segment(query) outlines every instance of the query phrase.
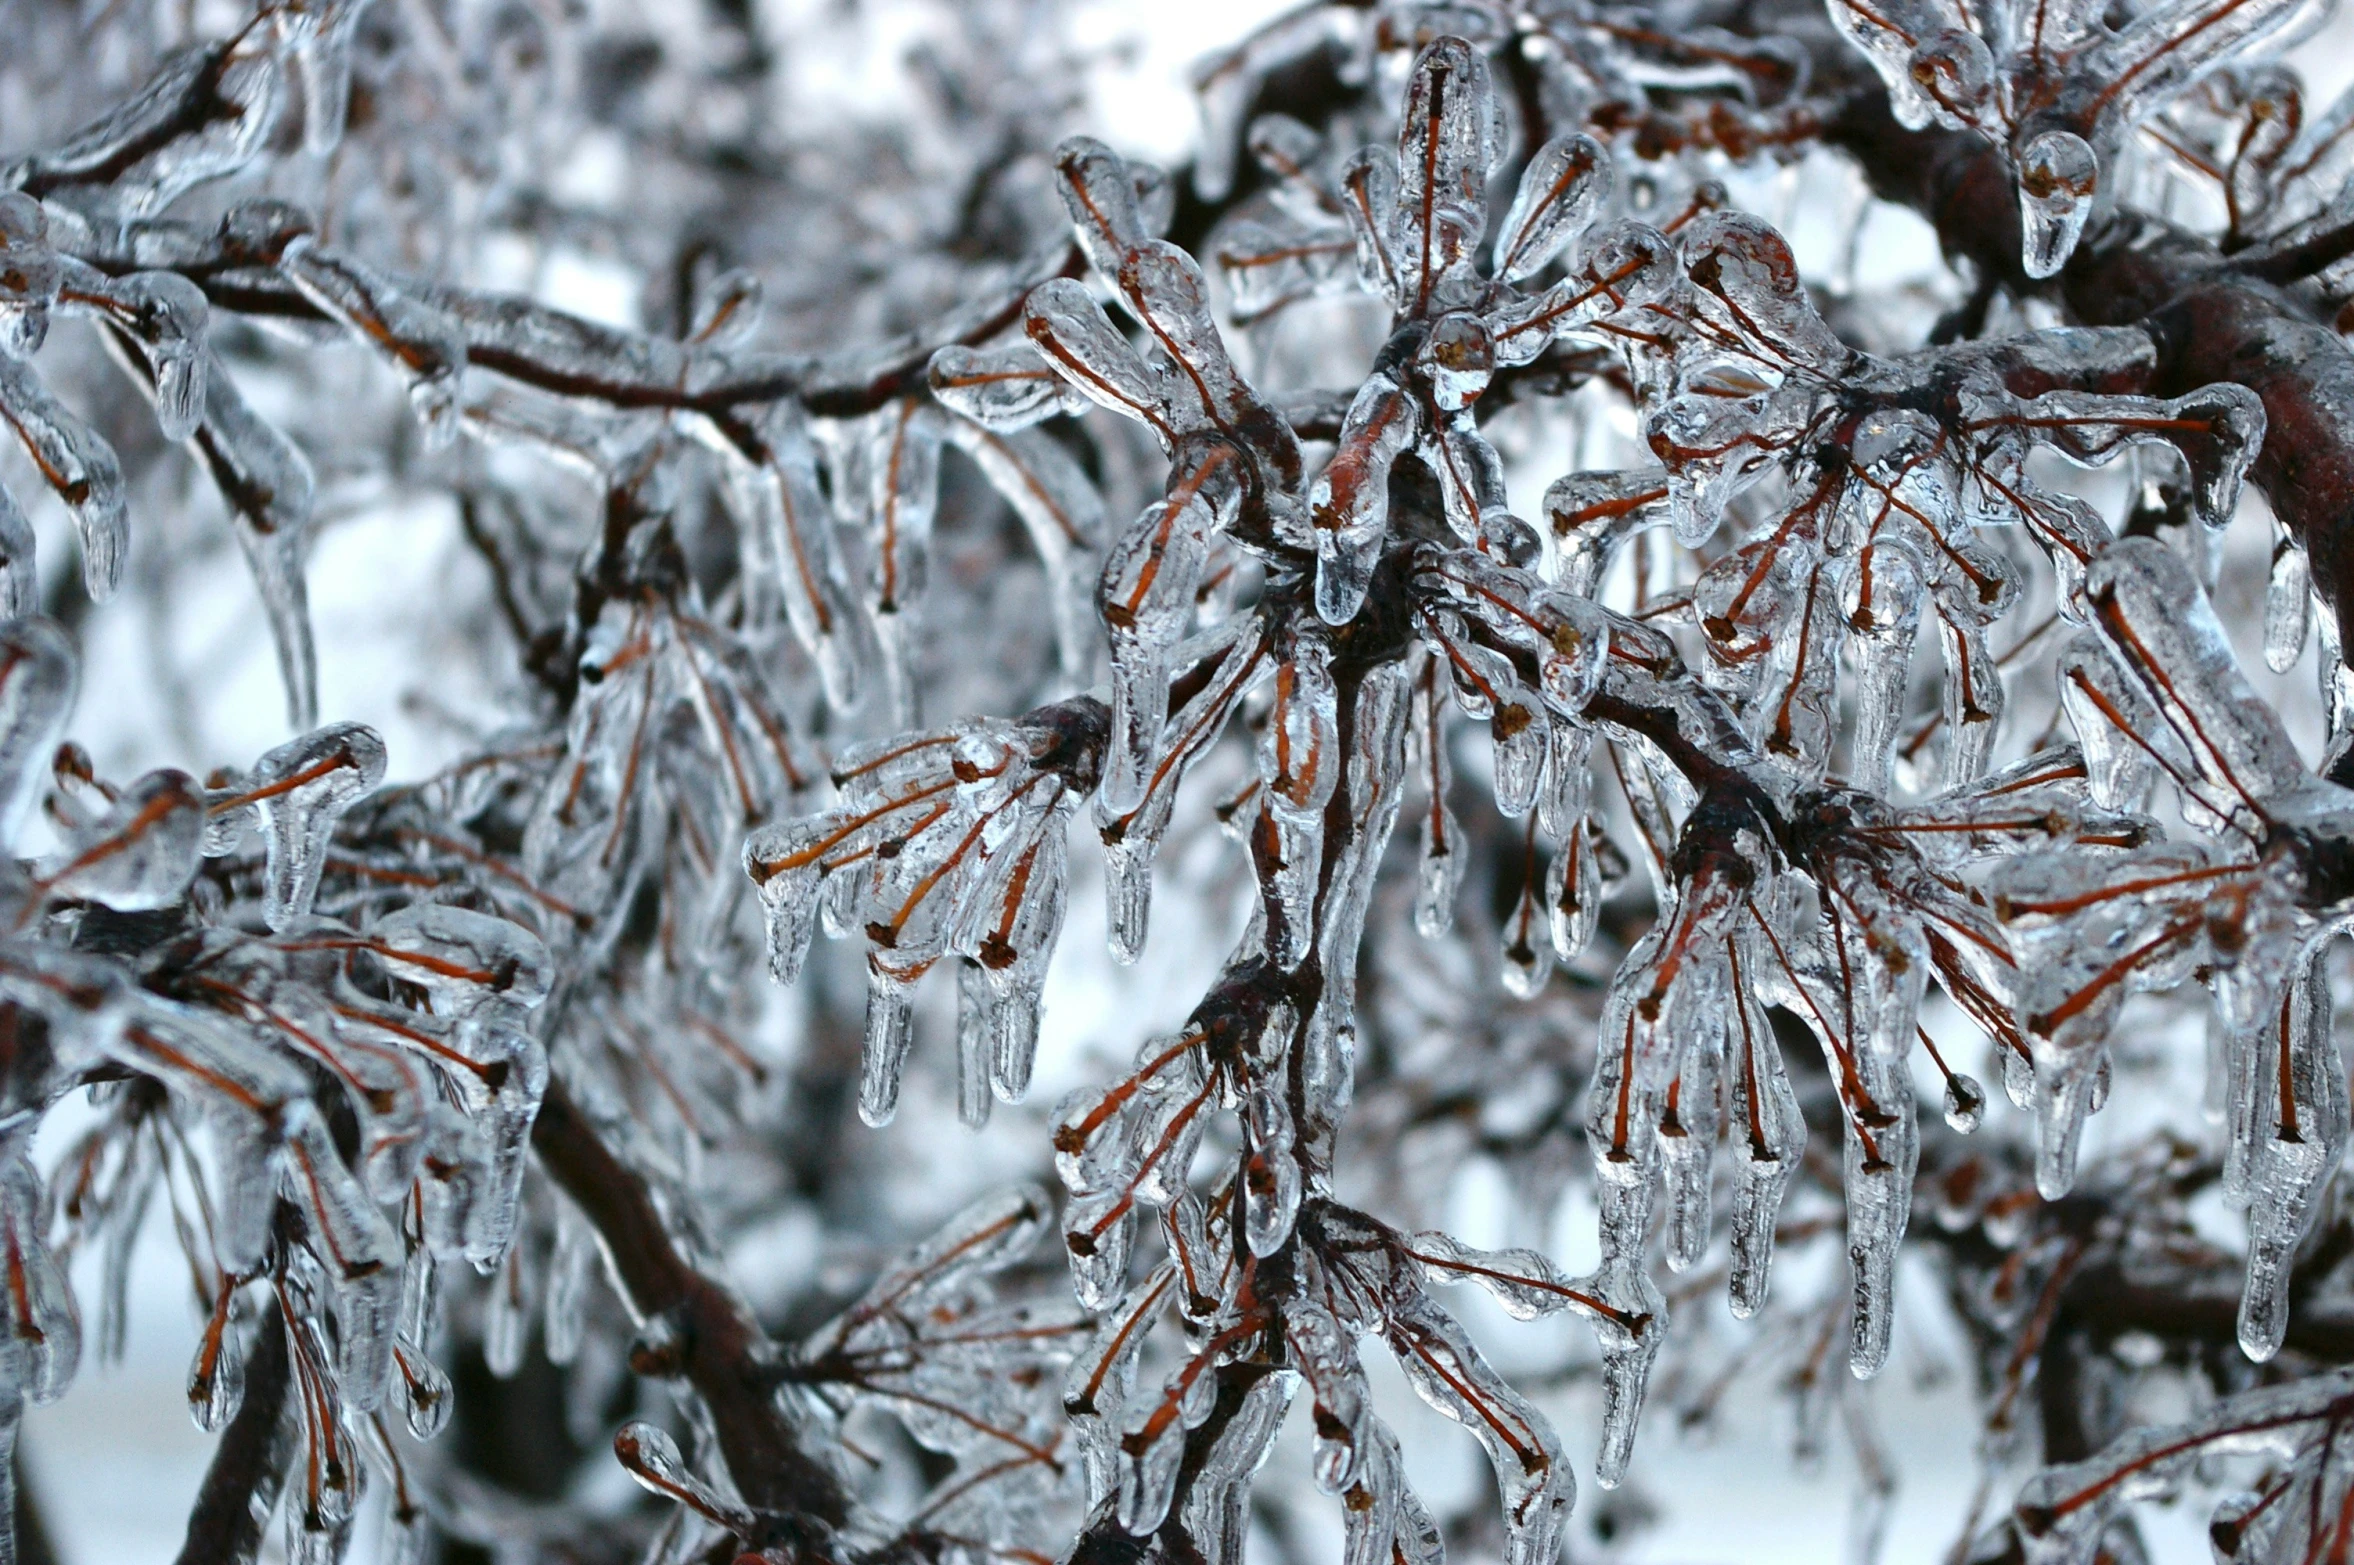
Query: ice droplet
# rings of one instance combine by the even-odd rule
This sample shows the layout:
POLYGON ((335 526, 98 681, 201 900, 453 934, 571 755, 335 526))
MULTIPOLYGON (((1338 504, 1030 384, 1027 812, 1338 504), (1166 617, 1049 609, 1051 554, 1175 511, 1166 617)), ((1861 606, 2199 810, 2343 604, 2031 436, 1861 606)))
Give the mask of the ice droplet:
POLYGON ((2022 266, 2028 277, 2039 280, 2056 274, 2071 255, 2091 213, 2100 175, 2099 161, 2091 145, 2072 132, 2049 129, 2035 136, 2017 154, 2020 205, 2023 223, 2022 266))
POLYGON ((1974 1134, 1982 1123, 1986 1099, 1984 1090, 1974 1078, 1965 1074, 1957 1073, 1948 1077, 1944 1093, 1944 1117, 1948 1125, 1959 1134, 1974 1134))

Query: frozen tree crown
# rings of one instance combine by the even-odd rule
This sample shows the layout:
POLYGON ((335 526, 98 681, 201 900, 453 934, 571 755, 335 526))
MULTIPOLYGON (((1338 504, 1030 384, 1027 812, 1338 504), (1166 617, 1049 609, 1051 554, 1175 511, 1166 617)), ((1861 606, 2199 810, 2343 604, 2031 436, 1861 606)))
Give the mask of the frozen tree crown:
POLYGON ((795 116, 779 81, 844 38, 752 13, 352 1, 59 29, 27 11, 0 86, 44 133, 0 175, 0 791, 0 1102, 0 1445, 73 1378, 83 1328, 71 1268, 95 1250, 101 1348, 119 1352, 132 1242, 167 1210, 203 1317, 187 1395, 216 1445, 183 1559, 254 1560, 275 1514, 291 1560, 339 1561, 371 1505, 401 1559, 440 1545, 543 1559, 1240 1561, 1249 1537, 1319 1510, 1351 1565, 1470 1555, 1549 1565, 1571 1545, 1576 1466, 1626 1481, 1647 1396, 1694 1424, 1759 1363, 1796 1389, 1809 1453, 1836 1408, 1865 1475, 1857 1545, 1868 1556, 1894 1480, 1862 1387, 1890 1363, 1904 1257, 1932 1266, 1980 1361, 1986 1475, 2025 1483, 1957 1559, 2137 1559, 2131 1502, 2252 1453, 2210 1532, 2225 1560, 2341 1559, 2354 1521, 2354 1232, 2336 1193, 2350 1117, 2331 952, 2354 919, 2354 351, 2354 93, 2309 119, 2282 50, 2313 32, 2295 0, 1860 5, 1309 2, 1201 66, 1199 145, 1174 173, 1072 133, 1091 62, 1052 7, 953 7, 882 127, 795 116), (162 603, 192 508, 219 513, 249 567, 295 737, 216 771, 110 778, 76 741, 77 622, 112 594, 162 603), (307 550, 339 511, 426 497, 453 509, 496 609, 418 604, 428 667, 512 668, 503 726, 424 781, 388 785, 387 743, 324 695, 307 550), (1026 1104, 1065 914, 1098 867, 1113 960, 1145 954, 1150 910, 1224 953, 1173 1031, 1110 1018, 1132 1060, 1012 1118, 1008 1157, 910 1199, 858 1127, 1026 1104), (1599 1238, 1591 1270, 1445 1232, 1446 1179, 1474 1158, 1502 1170, 1525 1238, 1575 1189, 1599 1238), (1428 1504, 1368 1342, 1486 1453, 1498 1504, 1428 1504), (2317 712, 2243 669, 2220 608, 2254 488, 2275 519, 2258 641, 2274 677, 2315 649, 2317 712), (2212 1128, 2150 1114, 2103 1141, 2086 1124, 2203 1025, 2212 1128), (597 256, 643 284, 639 326, 556 307, 513 257, 597 256), (1885 287, 1864 276, 1865 223, 1902 206, 1958 266, 1885 287), (1505 1374, 1469 1282, 1512 1319, 1580 1318, 1551 1375, 1505 1374), (789 1280, 736 1281, 747 1234, 786 1212, 820 1233, 789 1280), (537 1322, 548 1457, 497 1466, 494 1408, 525 1406, 537 1322), (923 983, 953 973, 953 1087, 928 1092, 923 983), (2169 1373, 2198 1388, 2189 1422, 2135 1422, 2125 1392, 2169 1373), (622 1500, 570 1475, 608 1449, 647 1494, 622 1500), (1947 1058, 1974 1029, 2016 1115, 1947 1058), (2201 1237, 2206 1191, 2245 1215, 2240 1254, 2201 1237), (79 583, 39 569, 35 522, 79 553, 79 583), (91 1105, 63 1150, 34 1136, 69 1093, 91 1105), (603 196, 548 175, 617 146, 603 196), (92 347, 150 408, 111 408, 92 347), (817 934, 864 953, 857 989, 817 934))

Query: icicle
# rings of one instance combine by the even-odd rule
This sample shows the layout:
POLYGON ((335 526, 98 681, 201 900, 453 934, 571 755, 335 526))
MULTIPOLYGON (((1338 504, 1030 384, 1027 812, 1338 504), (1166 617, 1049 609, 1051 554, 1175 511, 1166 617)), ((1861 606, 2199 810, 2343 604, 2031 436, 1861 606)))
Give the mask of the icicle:
POLYGON ((1099 794, 1106 808, 1124 813, 1142 803, 1167 713, 1169 660, 1190 616, 1215 517, 1198 493, 1181 502, 1157 501, 1107 555, 1097 601, 1112 642, 1111 735, 1099 794))
POLYGON ((1841 579, 1840 606, 1852 635, 1848 642, 1858 673, 1852 746, 1855 786, 1866 793, 1887 794, 1902 722, 1914 642, 1918 630, 1923 574, 1918 553, 1907 543, 1891 539, 1876 542, 1862 552, 1841 579))
POLYGON ((1540 893, 1545 879, 1540 876, 1536 821, 1530 820, 1525 836, 1521 879, 1514 905, 1501 933, 1503 943, 1500 979, 1506 991, 1518 999, 1527 1000, 1539 995, 1551 973, 1554 951, 1550 921, 1540 893))
POLYGON ((1271 954, 1284 970, 1294 969, 1306 956, 1316 933, 1315 904, 1321 881, 1325 807, 1331 801, 1341 768, 1338 694, 1330 668, 1331 648, 1303 628, 1295 634, 1290 659, 1277 667, 1273 708, 1259 744, 1259 774, 1264 782, 1261 811, 1272 832, 1273 863, 1261 861, 1260 870, 1270 891, 1271 954))
POLYGON ((1048 572, 1061 667, 1068 676, 1085 678, 1095 659, 1095 628, 1091 595, 1096 583, 1105 524, 1104 496, 1067 450, 1043 431, 1026 431, 1009 437, 958 424, 948 432, 1022 520, 1048 572))
POLYGON ((863 455, 869 487, 868 514, 875 536, 869 576, 870 605, 880 637, 892 725, 905 730, 919 723, 914 677, 911 615, 927 586, 932 524, 938 501, 941 432, 938 414, 916 399, 907 399, 870 420, 863 455))
POLYGON ((1333 458, 1310 490, 1309 505, 1317 550, 1316 607, 1324 622, 1338 626, 1354 618, 1367 593, 1386 533, 1390 471, 1397 457, 1413 443, 1418 423, 1413 405, 1390 376, 1376 371, 1358 391, 1345 418, 1333 458))
POLYGON ((14 841, 44 780, 56 739, 74 703, 79 665, 66 632, 47 619, 17 619, 0 625, 0 840, 14 841))
POLYGON ((126 493, 120 462, 110 445, 53 397, 27 362, 0 353, 0 406, 39 471, 57 492, 75 523, 82 547, 82 574, 85 591, 94 603, 108 600, 119 582, 127 544, 126 493))
POLYGON ((305 99, 304 148, 314 156, 326 156, 339 145, 348 116, 353 38, 368 0, 341 0, 321 7, 297 38, 294 54, 301 74, 305 99))
POLYGON ((38 1404, 49 1404, 63 1393, 79 1365, 81 1329, 73 1292, 44 1237, 45 1194, 24 1148, 30 1137, 17 1133, 0 1162, 0 1236, 5 1238, 8 1266, 6 1359, 0 1368, 11 1401, 20 1396, 38 1404))
POLYGON ((2346 1078, 2331 1022, 2331 1000, 2319 950, 2315 951, 2283 997, 2276 1022, 2235 1046, 2255 1056, 2240 1088, 2250 1096, 2249 1112, 2232 1116, 2244 1124, 2249 1249, 2237 1336, 2248 1358, 2264 1363, 2278 1351, 2287 1329, 2290 1263, 2342 1158, 2348 1131, 2346 1078))
POLYGON ((1946 671, 1943 683, 1943 724, 1947 739, 1944 781, 1947 788, 1961 787, 1983 776, 1999 732, 2000 721, 2007 703, 2001 670, 1990 647, 1985 626, 1974 616, 1949 616, 1940 600, 1938 618, 1946 671))
POLYGON ((271 929, 280 929, 308 913, 318 888, 327 849, 340 816, 382 781, 387 760, 381 738, 367 726, 348 722, 328 725, 266 753, 251 773, 249 794, 262 810, 269 841, 265 915, 271 929))
POLYGON ((555 1243, 548 1265, 543 1334, 544 1349, 551 1364, 572 1364, 578 1355, 586 1322, 586 1302, 597 1270, 598 1244, 595 1229, 569 1202, 558 1203, 555 1243))
POLYGON ((1465 870, 1461 829, 1446 801, 1452 777, 1448 741, 1437 681, 1437 664, 1430 662, 1414 689, 1413 726, 1424 769, 1425 805, 1421 821, 1415 911, 1416 930, 1426 938, 1443 937, 1453 926, 1455 906, 1465 870))
POLYGON ((320 1254, 333 1260, 341 1394, 354 1406, 363 1410, 376 1407, 389 1378, 398 1304, 399 1246, 391 1230, 361 1184, 345 1169, 326 1123, 306 1098, 289 1104, 283 1111, 286 1167, 282 1185, 285 1196, 304 1211, 320 1254))
POLYGON ((1760 943, 1748 930, 1730 949, 1730 993, 1736 1027, 1726 1046, 1733 1053, 1726 1065, 1727 1121, 1738 1156, 1735 1166, 1729 1275, 1730 1309, 1737 1319, 1750 1319, 1766 1303, 1781 1202, 1804 1151, 1807 1130, 1766 1011, 1751 984, 1744 981, 1745 951, 1753 963, 1760 943))
POLYGON ((0 486, 0 620, 20 619, 35 614, 39 607, 39 586, 35 537, 29 521, 5 486, 0 486))
POLYGON ((1243 1102, 1241 1117, 1245 1141, 1242 1177, 1245 1239, 1252 1255, 1274 1255, 1291 1236, 1302 1194, 1300 1162, 1295 1147, 1294 1124, 1279 1083, 1255 1082, 1243 1102))
POLYGON ((531 1316, 526 1263, 521 1247, 511 1250, 491 1276, 484 1304, 482 1353, 486 1367, 496 1378, 510 1379, 520 1370, 528 1341, 531 1316))
POLYGON ((957 966, 958 1105, 959 1119, 970 1128, 979 1129, 987 1124, 991 1110, 990 1076, 996 1039, 991 1023, 992 998, 986 976, 979 963, 967 960, 957 966))
POLYGON ((2271 567, 2264 610, 2263 657, 2268 668, 2277 675, 2289 672, 2301 655, 2309 637, 2313 610, 2313 597, 2306 554, 2286 527, 2275 521, 2271 567))
POLYGON ((911 984, 872 957, 868 964, 868 993, 858 1109, 862 1122, 879 1129, 895 1118, 913 1024, 911 984))
POLYGON ((1672 1272, 1685 1273, 1700 1261, 1710 1239, 1712 1163, 1719 1125, 1719 1074, 1723 1041, 1720 1030, 1701 1024, 1683 1055, 1681 1070, 1669 1090, 1666 1112, 1660 1127, 1663 1178, 1668 1204, 1664 1254, 1672 1272))
POLYGON ((305 732, 317 723, 317 672, 303 567, 316 483, 307 458, 287 436, 253 412, 216 356, 206 353, 202 449, 230 511, 232 523, 265 609, 278 659, 290 726, 305 732))
POLYGON ((1181 1511, 1187 1537, 1196 1541, 1202 1565, 1245 1565, 1245 1547, 1252 1511, 1251 1480, 1268 1459, 1301 1378, 1286 1368, 1261 1376, 1243 1393, 1240 1406, 1226 1422, 1197 1473, 1181 1511))
POLYGON ((746 839, 742 854, 743 866, 755 885, 764 915, 770 975, 782 986, 796 982, 816 934, 823 852, 830 841, 844 834, 828 816, 781 822, 759 828, 746 839))
POLYGON ((818 477, 815 451, 803 412, 791 400, 779 400, 762 413, 757 430, 705 427, 701 435, 720 454, 731 506, 741 525, 758 534, 781 587, 786 616, 796 639, 817 664, 830 707, 843 712, 855 705, 872 629, 845 584, 833 513, 818 477))
POLYGON ((1108 943, 1113 959, 1122 965, 1132 965, 1142 955, 1147 934, 1152 885, 1152 862, 1158 847, 1157 839, 1146 837, 1126 837, 1104 844, 1108 943))

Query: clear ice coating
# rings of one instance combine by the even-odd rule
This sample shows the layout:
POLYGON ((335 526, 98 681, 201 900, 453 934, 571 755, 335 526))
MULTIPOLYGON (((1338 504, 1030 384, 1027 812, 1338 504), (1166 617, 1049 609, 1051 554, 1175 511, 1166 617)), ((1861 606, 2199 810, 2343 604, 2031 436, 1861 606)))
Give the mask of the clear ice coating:
POLYGON ((383 780, 387 757, 381 738, 364 724, 334 723, 272 750, 258 760, 249 775, 245 798, 260 808, 268 847, 267 918, 274 929, 308 913, 323 874, 325 853, 339 817, 383 780))

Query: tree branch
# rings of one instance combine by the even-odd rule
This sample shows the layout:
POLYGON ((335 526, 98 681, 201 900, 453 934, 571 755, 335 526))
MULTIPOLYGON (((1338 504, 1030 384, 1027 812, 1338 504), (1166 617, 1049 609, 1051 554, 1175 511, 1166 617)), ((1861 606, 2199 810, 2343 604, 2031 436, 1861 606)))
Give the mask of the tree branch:
POLYGON ((1964 257, 2014 294, 2055 293, 2074 318, 2088 325, 2136 326, 2149 334, 2156 352, 2149 394, 2173 397, 2219 381, 2241 384, 2260 396, 2267 416, 2267 436, 2249 476, 2308 553, 2314 587, 2337 615, 2342 646, 2354 651, 2354 351, 2297 294, 2234 265, 2213 243, 2143 213, 2117 212, 2089 232, 2053 283, 2032 283, 2021 270, 2020 218, 2009 155, 1972 132, 1906 130, 1895 121, 1884 93, 1873 87, 1851 93, 1827 128, 1827 139, 1856 159, 1880 197, 1910 206, 1933 223, 1948 254, 1964 257))
POLYGON ((677 1375, 694 1387, 710 1413, 727 1469, 745 1503, 773 1525, 768 1535, 743 1540, 749 1548, 791 1544, 813 1561, 832 1558, 832 1533, 848 1518, 849 1498, 832 1472, 803 1449, 775 1393, 776 1376, 766 1362, 768 1341, 746 1306, 726 1286, 704 1274, 680 1252, 647 1181, 617 1156, 560 1080, 550 1080, 531 1137, 542 1166, 586 1216, 598 1234, 637 1316, 667 1323, 675 1337, 658 1368, 642 1354, 632 1358, 639 1371, 677 1375))

